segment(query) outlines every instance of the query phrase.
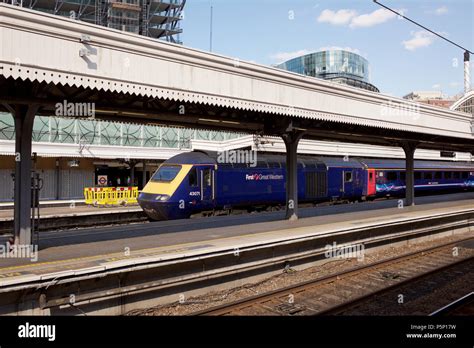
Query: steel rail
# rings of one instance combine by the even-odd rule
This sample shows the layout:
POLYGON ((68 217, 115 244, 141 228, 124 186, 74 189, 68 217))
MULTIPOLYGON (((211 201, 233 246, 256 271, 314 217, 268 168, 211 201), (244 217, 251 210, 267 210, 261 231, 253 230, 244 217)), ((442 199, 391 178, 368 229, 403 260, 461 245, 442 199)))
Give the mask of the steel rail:
MULTIPOLYGON (((432 247, 382 260, 367 265, 355 267, 338 273, 307 281, 272 291, 239 300, 228 304, 224 304, 189 314, 194 316, 209 315, 225 315, 237 310, 252 306, 266 300, 279 297, 289 293, 295 293, 311 287, 323 285, 343 278, 387 265, 402 262, 412 258, 416 258, 452 246, 456 245, 463 242, 474 240, 474 236, 462 239, 438 245, 432 247)), ((332 310, 336 310, 340 306, 345 306, 342 304, 326 309, 316 314, 329 314, 332 310)), ((378 292, 388 289, 388 286, 386 288, 372 292, 354 300, 355 301, 372 296, 378 292)), ((405 281, 411 281, 416 277, 411 277, 405 281)), ((401 282, 389 286, 399 286, 401 282)), ((445 267, 454 265, 456 263, 451 263, 445 267)), ((466 258, 461 261, 466 261, 466 258)))

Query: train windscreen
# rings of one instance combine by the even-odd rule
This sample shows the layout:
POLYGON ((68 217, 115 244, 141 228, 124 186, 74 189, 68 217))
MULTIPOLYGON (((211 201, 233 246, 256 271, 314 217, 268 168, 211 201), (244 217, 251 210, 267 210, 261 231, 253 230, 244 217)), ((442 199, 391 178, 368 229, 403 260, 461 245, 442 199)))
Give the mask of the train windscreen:
POLYGON ((181 166, 177 165, 162 165, 155 173, 152 178, 151 181, 156 182, 169 182, 173 180, 179 172, 181 170, 181 166))

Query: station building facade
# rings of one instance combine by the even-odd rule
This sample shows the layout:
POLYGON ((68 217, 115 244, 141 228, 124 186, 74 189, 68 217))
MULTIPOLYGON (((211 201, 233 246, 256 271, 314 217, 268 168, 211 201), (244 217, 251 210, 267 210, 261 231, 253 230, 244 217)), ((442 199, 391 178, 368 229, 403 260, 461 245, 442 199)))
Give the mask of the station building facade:
MULTIPOLYGON (((193 142, 205 142, 214 150, 218 150, 220 142, 240 138, 242 134, 216 131, 193 130, 186 128, 103 121, 103 120, 50 116, 36 116, 33 129, 33 141, 32 152, 37 154, 35 166, 43 182, 43 187, 40 192, 40 199, 45 200, 83 199, 83 187, 101 186, 99 179, 106 180, 105 186, 137 186, 141 188, 163 161, 182 152, 193 150, 193 142)), ((15 133, 13 117, 7 113, 0 113, 0 183, 0 201, 13 201, 15 159, 14 146, 15 133)))
POLYGON ((339 83, 372 91, 379 92, 379 89, 369 82, 369 63, 365 58, 355 53, 344 50, 325 50, 304 55, 291 59, 275 66, 278 68, 308 76, 320 78, 334 82, 339 83))

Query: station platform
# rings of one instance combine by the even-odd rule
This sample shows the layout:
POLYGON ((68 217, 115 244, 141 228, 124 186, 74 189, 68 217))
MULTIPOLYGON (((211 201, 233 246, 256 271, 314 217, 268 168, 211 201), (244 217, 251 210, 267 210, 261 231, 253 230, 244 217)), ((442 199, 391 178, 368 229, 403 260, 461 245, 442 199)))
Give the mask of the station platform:
MULTIPOLYGON (((74 205, 78 206, 83 205, 85 205, 85 200, 83 199, 72 199, 68 200, 45 200, 47 201, 41 200, 39 201, 40 208, 51 207, 57 207, 74 205)), ((14 205, 14 201, 9 201, 11 202, 0 202, 0 211, 3 210, 13 210, 14 205)))
MULTIPOLYGON (((124 206, 102 207, 95 207, 88 205, 82 204, 76 205, 73 201, 68 204, 59 204, 51 206, 40 207, 40 221, 39 225, 40 235, 47 231, 54 231, 71 229, 99 227, 110 225, 127 223, 142 222, 148 220, 140 207, 136 204, 124 206)), ((8 209, 0 209, 0 236, 8 236, 12 237, 14 228, 14 210, 10 208, 8 209)))
MULTIPOLYGON (((77 205, 70 201, 67 205, 63 205, 42 207, 40 205, 40 215, 41 219, 48 219, 77 216, 82 216, 86 217, 91 215, 114 214, 129 212, 142 211, 138 204, 127 206, 103 207, 95 207, 88 205, 77 205)), ((13 221, 14 213, 13 207, 8 209, 0 209, 0 222, 7 221, 13 221)))
POLYGON ((37 262, 24 258, 10 258, 0 259, 0 286, 18 282, 48 279, 68 274, 80 274, 94 270, 104 270, 125 265, 143 264, 151 260, 155 261, 177 260, 187 257, 214 253, 220 250, 230 250, 252 246, 319 236, 330 236, 351 231, 414 222, 422 218, 441 216, 463 212, 472 212, 474 208, 474 192, 417 198, 417 205, 400 209, 397 200, 392 200, 302 209, 299 216, 310 216, 296 221, 282 220, 283 212, 269 213, 262 213, 254 215, 230 216, 185 220, 165 221, 145 224, 111 227, 98 230, 65 231, 46 233, 42 236, 37 262))

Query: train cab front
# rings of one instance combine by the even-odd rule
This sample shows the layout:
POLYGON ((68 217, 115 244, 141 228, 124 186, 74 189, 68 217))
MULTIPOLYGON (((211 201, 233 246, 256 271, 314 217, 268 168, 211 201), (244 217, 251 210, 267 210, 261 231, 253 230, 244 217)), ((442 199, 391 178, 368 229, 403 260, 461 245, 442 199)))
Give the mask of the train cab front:
POLYGON ((188 173, 191 166, 187 165, 163 163, 153 175, 150 180, 139 195, 138 200, 139 205, 150 219, 155 220, 167 220, 185 218, 189 217, 189 212, 180 205, 179 193, 181 184, 188 173))

